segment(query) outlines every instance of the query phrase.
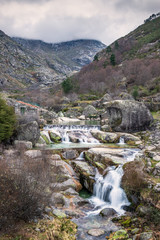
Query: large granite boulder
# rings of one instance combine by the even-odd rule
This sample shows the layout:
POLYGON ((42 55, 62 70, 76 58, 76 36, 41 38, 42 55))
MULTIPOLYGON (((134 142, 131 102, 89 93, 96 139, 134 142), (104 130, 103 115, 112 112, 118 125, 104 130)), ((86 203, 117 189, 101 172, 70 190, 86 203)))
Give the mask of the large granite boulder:
POLYGON ((83 116, 84 115, 87 117, 94 116, 92 115, 97 115, 97 110, 95 109, 96 108, 91 105, 89 105, 85 107, 83 112, 83 116))
POLYGON ((115 100, 110 102, 106 102, 105 105, 106 112, 103 117, 105 118, 107 116, 110 125, 114 131, 133 132, 145 130, 147 129, 153 120, 153 118, 148 108, 141 102, 134 101, 128 100, 115 100))
POLYGON ((25 123, 27 124, 22 124, 18 127, 17 132, 17 140, 30 141, 34 146, 38 141, 40 136, 40 132, 38 124, 36 121, 32 121, 34 122, 25 123))

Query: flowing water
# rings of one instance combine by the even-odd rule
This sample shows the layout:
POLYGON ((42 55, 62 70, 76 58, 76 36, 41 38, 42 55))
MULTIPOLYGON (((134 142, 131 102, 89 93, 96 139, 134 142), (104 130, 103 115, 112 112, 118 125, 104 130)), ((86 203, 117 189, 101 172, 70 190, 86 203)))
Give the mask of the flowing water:
MULTIPOLYGON (((92 130, 100 130, 100 126, 98 125, 49 125, 43 128, 46 135, 47 136, 49 137, 48 131, 55 133, 57 133, 60 137, 61 135, 61 143, 57 144, 53 144, 50 146, 47 147, 50 148, 55 148, 53 149, 60 148, 65 148, 84 147, 90 147, 99 144, 99 141, 93 137, 91 133, 89 132, 92 130)), ((50 143, 52 143, 51 141, 50 139, 50 143)))
MULTIPOLYGON (((123 174, 123 165, 119 165, 118 167, 113 166, 106 169, 107 174, 103 176, 96 169, 95 181, 93 193, 93 196, 89 199, 90 203, 94 206, 94 209, 87 214, 89 214, 94 215, 99 214, 100 211, 105 208, 113 208, 117 213, 122 214, 124 213, 123 207, 125 206, 129 206, 130 204, 124 191, 121 187, 121 181, 123 174)), ((133 150, 125 149, 124 152, 124 157, 126 161, 125 162, 133 161, 135 157, 138 152, 138 150, 133 150)))

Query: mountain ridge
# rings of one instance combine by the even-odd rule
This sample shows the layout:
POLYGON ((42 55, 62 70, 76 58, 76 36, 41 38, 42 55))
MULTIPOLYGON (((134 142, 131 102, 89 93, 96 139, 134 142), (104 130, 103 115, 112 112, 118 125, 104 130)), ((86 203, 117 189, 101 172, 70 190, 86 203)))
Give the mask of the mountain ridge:
POLYGON ((43 87, 52 86, 56 85, 63 81, 67 76, 72 74, 72 73, 80 70, 82 66, 91 62, 95 54, 101 49, 106 46, 100 42, 96 40, 79 40, 73 42, 77 44, 73 49, 73 44, 72 42, 53 44, 46 43, 40 40, 29 40, 17 38, 12 38, 7 35, 2 31, 0 31, 0 70, 1 74, 0 81, 0 88, 9 90, 18 89, 25 89, 31 86, 39 87, 43 87), (70 45, 70 49, 67 50, 66 44, 70 45), (60 48, 61 46, 61 51, 56 47, 60 48), (72 57, 70 60, 70 56, 72 57))

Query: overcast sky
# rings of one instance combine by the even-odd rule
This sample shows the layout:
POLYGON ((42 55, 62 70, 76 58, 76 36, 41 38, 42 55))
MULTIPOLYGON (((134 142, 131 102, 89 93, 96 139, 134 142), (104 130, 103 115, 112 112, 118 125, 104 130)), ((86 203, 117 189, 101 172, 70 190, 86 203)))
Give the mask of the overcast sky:
POLYGON ((15 36, 32 39, 40 39, 51 43, 79 39, 96 39, 101 41, 107 45, 116 40, 116 39, 125 35, 144 22, 145 19, 149 17, 152 13, 156 13, 160 12, 160 0, 0 0, 0 29, 10 36, 15 36))

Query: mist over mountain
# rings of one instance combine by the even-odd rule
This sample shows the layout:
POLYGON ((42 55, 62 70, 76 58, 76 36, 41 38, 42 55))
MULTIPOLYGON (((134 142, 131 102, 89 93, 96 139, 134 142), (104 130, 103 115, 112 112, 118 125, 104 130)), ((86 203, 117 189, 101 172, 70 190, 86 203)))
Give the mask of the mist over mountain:
POLYGON ((105 47, 105 45, 98 41, 94 40, 77 40, 73 41, 54 44, 50 43, 46 43, 42 41, 38 40, 30 40, 19 38, 11 38, 4 33, 5 32, 0 31, 0 70, 1 74, 0 81, 0 87, 3 89, 24 89, 30 86, 38 87, 41 86, 53 86, 63 81, 67 76, 72 74, 78 71, 85 65, 90 63, 93 59, 95 54, 99 51, 105 47))

